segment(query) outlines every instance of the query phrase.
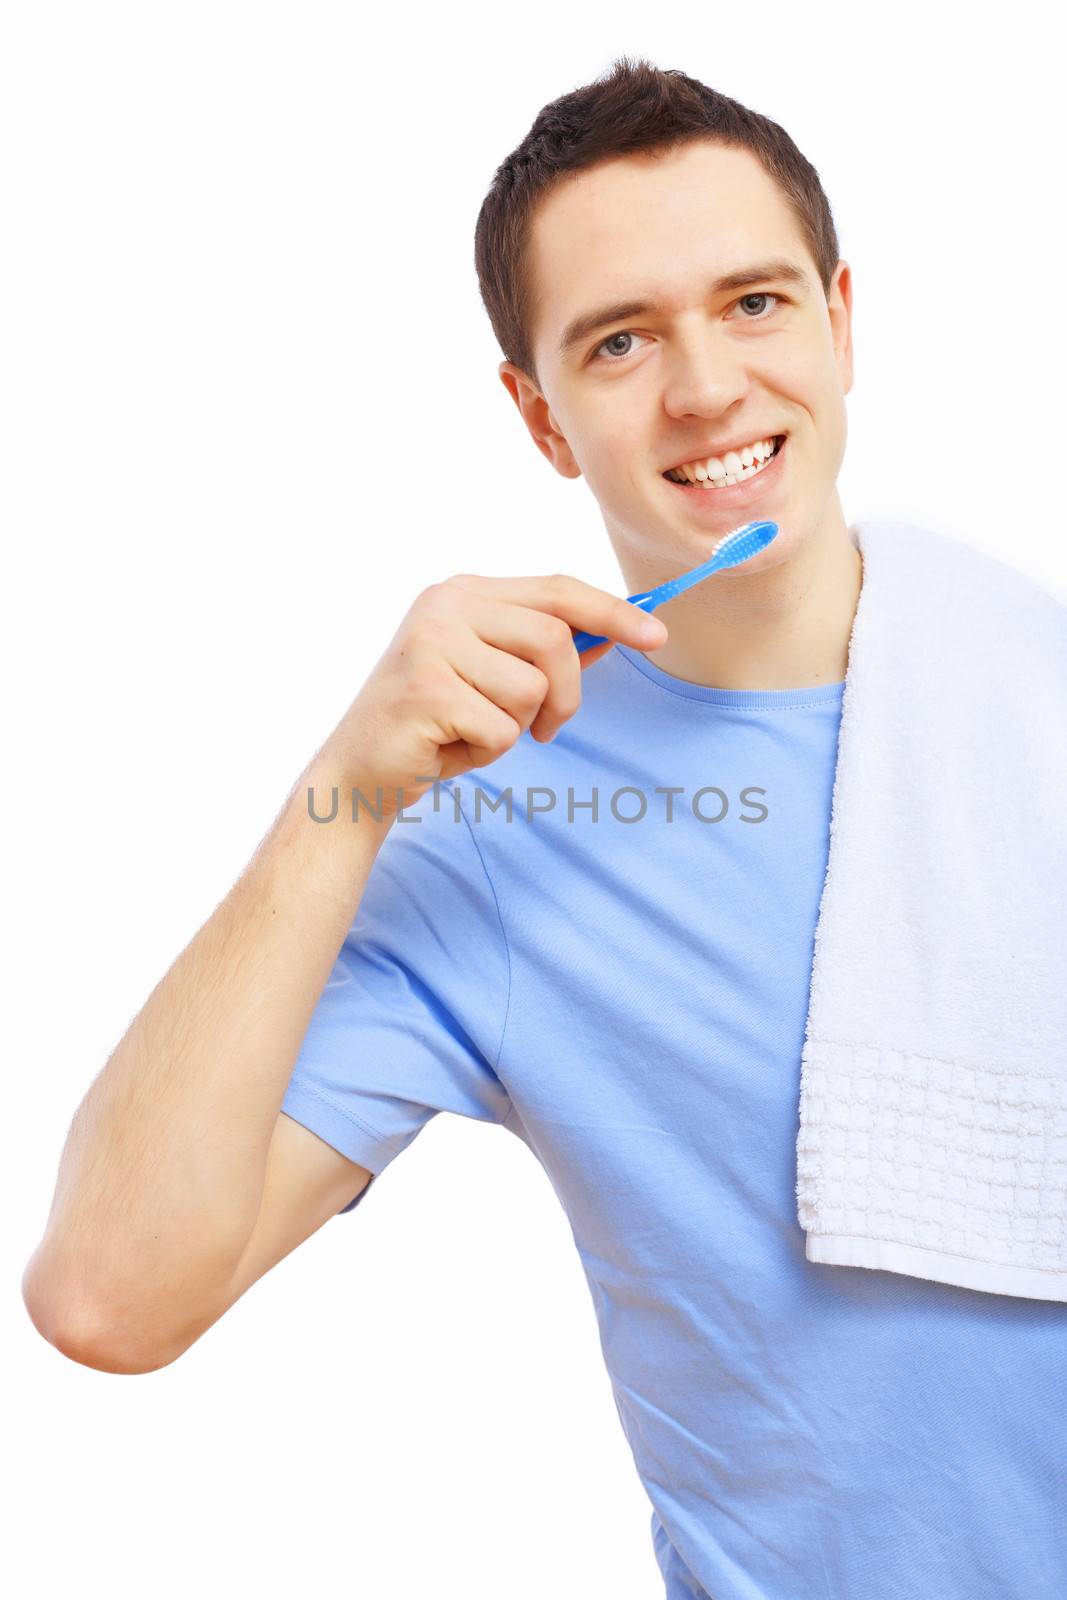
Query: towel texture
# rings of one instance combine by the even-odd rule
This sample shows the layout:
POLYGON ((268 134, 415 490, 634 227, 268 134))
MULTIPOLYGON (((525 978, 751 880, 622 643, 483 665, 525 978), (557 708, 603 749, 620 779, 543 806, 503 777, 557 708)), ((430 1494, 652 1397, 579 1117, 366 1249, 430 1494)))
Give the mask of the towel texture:
POLYGON ((953 538, 908 524, 859 522, 849 531, 864 560, 864 579, 850 642, 833 797, 828 864, 815 936, 810 1002, 802 1057, 796 1193, 807 1259, 819 1263, 874 1268, 994 1293, 1067 1302, 1067 605, 1025 574, 953 538))

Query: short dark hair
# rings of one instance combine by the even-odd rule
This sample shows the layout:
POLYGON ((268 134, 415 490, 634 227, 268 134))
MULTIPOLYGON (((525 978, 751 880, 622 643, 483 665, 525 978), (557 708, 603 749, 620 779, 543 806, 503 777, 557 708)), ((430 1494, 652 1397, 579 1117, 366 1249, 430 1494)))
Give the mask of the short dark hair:
POLYGON ((750 150, 775 182, 800 225, 827 298, 840 249, 831 209, 816 170, 777 123, 676 69, 661 69, 645 59, 617 57, 606 75, 551 102, 540 111, 522 142, 499 164, 479 213, 475 231, 475 264, 482 300, 504 357, 538 383, 530 337, 531 286, 528 271, 528 246, 532 216, 538 202, 564 175, 637 152, 665 151, 698 139, 750 150))

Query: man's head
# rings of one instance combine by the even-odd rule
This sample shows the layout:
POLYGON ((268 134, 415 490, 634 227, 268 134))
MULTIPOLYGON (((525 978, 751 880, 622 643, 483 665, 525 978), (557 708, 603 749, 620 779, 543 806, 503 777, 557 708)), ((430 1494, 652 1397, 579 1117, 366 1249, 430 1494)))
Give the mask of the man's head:
POLYGON ((478 218, 475 254, 482 297, 505 358, 499 370, 537 445, 564 477, 585 475, 628 575, 684 569, 732 527, 764 515, 780 522, 782 532, 751 567, 774 565, 844 523, 835 486, 848 432, 843 398, 852 386, 851 283, 819 177, 781 127, 682 74, 622 58, 607 78, 565 96, 542 110, 522 144, 501 164, 478 218), (787 447, 763 496, 741 511, 714 506, 715 489, 679 488, 662 476, 667 469, 772 435, 786 435, 787 447), (775 261, 801 275, 761 274, 754 282, 717 287, 718 279, 775 261), (592 327, 588 314, 606 309, 611 315, 592 327))

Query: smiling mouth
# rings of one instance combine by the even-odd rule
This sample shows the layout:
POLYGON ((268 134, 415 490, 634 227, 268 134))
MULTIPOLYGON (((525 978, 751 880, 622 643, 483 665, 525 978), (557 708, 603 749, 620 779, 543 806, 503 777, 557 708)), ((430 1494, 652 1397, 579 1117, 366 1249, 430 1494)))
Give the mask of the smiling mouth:
POLYGON ((681 473, 673 468, 661 474, 666 480, 683 487, 704 492, 710 492, 747 482, 756 477, 775 461, 784 446, 786 435, 774 436, 772 453, 761 463, 755 463, 737 475, 727 475, 717 480, 705 479, 692 483, 681 473))

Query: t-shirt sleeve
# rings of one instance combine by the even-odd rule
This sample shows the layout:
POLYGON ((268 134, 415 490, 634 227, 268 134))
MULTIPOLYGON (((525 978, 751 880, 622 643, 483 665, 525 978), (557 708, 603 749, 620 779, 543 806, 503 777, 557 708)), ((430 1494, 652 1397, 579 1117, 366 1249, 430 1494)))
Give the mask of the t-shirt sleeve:
MULTIPOLYGON (((461 785, 456 781, 431 788, 393 823, 376 856, 360 904, 307 1029, 280 1109, 377 1177, 440 1110, 499 1124, 508 1116, 511 1102, 496 1072, 510 989, 510 963, 495 893, 462 801, 461 785)), ((373 1180, 340 1214, 354 1209, 372 1186, 373 1180)), ((354 826, 342 811, 328 826, 354 826)))

